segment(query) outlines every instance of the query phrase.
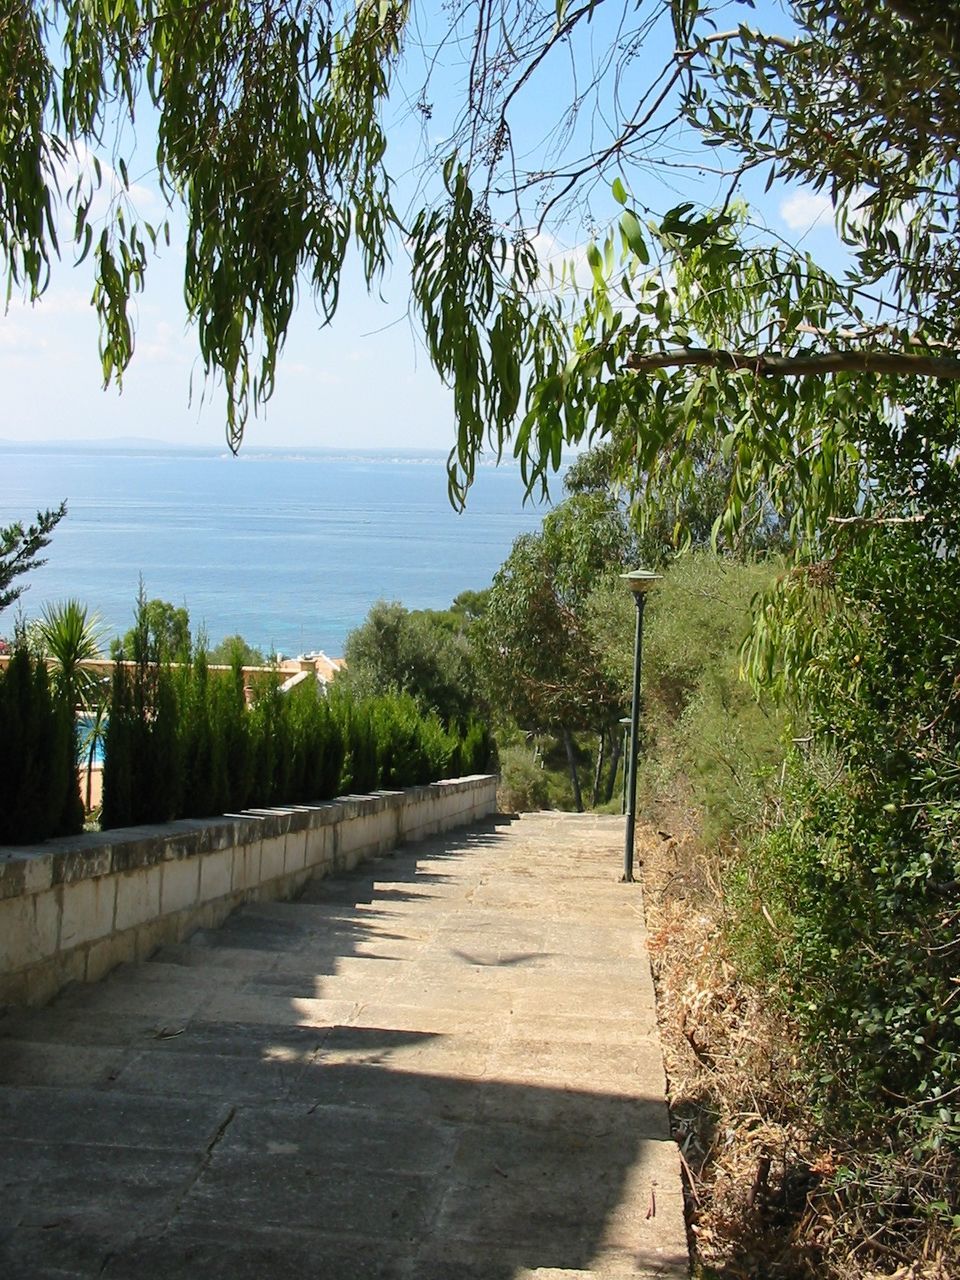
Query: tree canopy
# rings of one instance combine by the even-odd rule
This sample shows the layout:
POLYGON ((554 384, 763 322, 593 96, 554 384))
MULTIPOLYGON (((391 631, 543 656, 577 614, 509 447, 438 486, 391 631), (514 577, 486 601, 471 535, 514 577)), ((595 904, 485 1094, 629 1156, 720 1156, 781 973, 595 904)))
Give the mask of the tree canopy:
POLYGON ((957 379, 957 104, 960 4, 918 5, 909 0, 796 0, 746 25, 744 6, 693 0, 592 0, 449 7, 367 0, 355 5, 303 0, 215 1, 199 6, 151 0, 92 7, 86 0, 20 0, 0 23, 0 246, 11 286, 39 296, 58 251, 58 190, 62 187, 77 256, 94 255, 104 377, 119 380, 135 348, 131 300, 145 285, 152 249, 169 232, 138 219, 131 197, 131 165, 153 166, 158 188, 186 220, 185 296, 206 372, 223 376, 229 442, 238 447, 247 415, 268 397, 298 294, 311 293, 325 319, 335 314, 346 255, 354 250, 373 289, 393 257, 408 256, 412 308, 434 367, 453 388, 457 437, 450 461, 451 494, 462 501, 480 449, 513 447, 532 485, 558 463, 563 444, 608 435, 627 421, 629 473, 643 475, 652 497, 689 481, 688 443, 697 435, 731 462, 727 524, 737 526, 761 492, 776 504, 804 496, 800 514, 816 525, 841 512, 862 483, 864 418, 883 418, 903 376, 957 379), (759 236, 732 202, 742 175, 757 167, 830 193, 852 255, 848 275, 837 281, 806 256, 759 236), (719 210, 650 208, 643 195, 652 166, 705 168, 710 154, 730 183, 719 210), (605 191, 623 206, 613 231, 585 250, 586 269, 554 270, 542 248, 552 234, 610 221, 605 191), (408 154, 387 148, 400 102, 409 116, 443 137, 437 148, 425 143, 411 183, 408 154), (110 165, 110 214, 100 222, 93 205, 110 165))
POLYGON ((477 627, 477 661, 492 707, 514 719, 525 732, 555 732, 565 743, 577 809, 581 803, 571 734, 589 729, 604 737, 619 735, 618 723, 623 711, 622 690, 610 675, 590 625, 589 600, 602 577, 626 565, 634 546, 623 508, 606 492, 574 493, 545 517, 540 533, 520 535, 494 578, 485 611, 477 627))
POLYGON ((459 608, 446 612, 426 610, 410 611, 398 602, 376 601, 363 624, 348 634, 345 651, 347 666, 345 682, 361 696, 380 696, 393 693, 409 693, 426 712, 436 712, 446 724, 464 722, 479 708, 468 635, 471 608, 482 593, 469 592, 459 608))
POLYGON ((212 665, 264 666, 267 662, 262 651, 249 644, 241 634, 235 634, 226 637, 217 645, 211 648, 207 653, 208 662, 212 665))
POLYGON ((114 656, 121 656, 131 660, 138 651, 138 636, 143 633, 143 644, 149 644, 151 652, 157 661, 189 662, 192 649, 192 640, 188 610, 158 598, 147 601, 141 584, 135 625, 127 631, 123 639, 114 642, 114 656))

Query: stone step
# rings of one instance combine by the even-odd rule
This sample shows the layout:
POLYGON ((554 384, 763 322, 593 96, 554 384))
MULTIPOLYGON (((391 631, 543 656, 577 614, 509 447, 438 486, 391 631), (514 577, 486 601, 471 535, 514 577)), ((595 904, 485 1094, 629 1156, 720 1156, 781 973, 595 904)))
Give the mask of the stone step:
POLYGON ((100 984, 72 986, 47 1008, 0 1017, 0 1275, 27 1280, 195 1280, 368 1280, 644 1280, 687 1275, 678 1153, 670 1138, 638 894, 614 883, 607 864, 619 820, 568 822, 550 815, 464 840, 403 852, 376 872, 323 883, 295 904, 249 904, 213 930, 159 949, 147 963, 122 966, 100 984))
POLYGON ((225 946, 212 946, 204 940, 197 942, 192 938, 180 943, 163 944, 149 958, 149 965, 212 972, 222 969, 232 969, 258 972, 264 969, 263 954, 253 949, 225 946))

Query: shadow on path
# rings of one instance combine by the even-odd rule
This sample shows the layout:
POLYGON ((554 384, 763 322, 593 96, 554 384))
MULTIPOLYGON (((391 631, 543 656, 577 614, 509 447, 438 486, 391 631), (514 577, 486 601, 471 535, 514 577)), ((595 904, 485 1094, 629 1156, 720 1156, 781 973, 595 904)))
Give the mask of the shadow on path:
MULTIPOLYGON (((500 829, 417 847, 356 874, 311 886, 301 903, 244 907, 223 926, 91 987, 74 987, 48 1009, 9 1015, 0 1024, 0 1270, 9 1280, 81 1277, 121 1280, 287 1280, 501 1280, 686 1275, 679 1183, 661 1090, 643 1083, 658 1080, 659 1049, 650 1046, 641 997, 611 1001, 608 966, 622 979, 618 938, 589 944, 579 862, 569 912, 552 890, 550 907, 528 912, 523 886, 531 855, 500 829), (559 955, 557 930, 581 939, 578 955, 559 955), (577 1000, 595 983, 595 1014, 584 1019, 577 1000)), ((604 925, 636 932, 635 922, 604 925)))

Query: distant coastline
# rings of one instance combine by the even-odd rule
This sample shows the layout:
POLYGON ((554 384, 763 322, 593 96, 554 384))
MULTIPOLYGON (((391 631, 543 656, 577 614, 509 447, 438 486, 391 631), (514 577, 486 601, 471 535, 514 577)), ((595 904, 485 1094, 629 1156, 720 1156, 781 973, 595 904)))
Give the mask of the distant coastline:
MULTIPOLYGON (((56 438, 44 440, 19 440, 0 437, 0 452, 17 453, 51 452, 82 455, 100 453, 122 456, 159 456, 184 455, 194 458, 220 458, 230 462, 289 460, 353 462, 375 464, 430 465, 445 464, 450 453, 445 449, 386 447, 369 448, 297 445, 245 445, 236 456, 223 444, 216 445, 166 441, 153 438, 129 436, 106 439, 93 437, 80 439, 56 438)), ((499 461, 492 453, 477 458, 477 468, 516 468, 516 464, 509 455, 499 461)), ((560 473, 575 459, 575 452, 562 455, 560 473)))

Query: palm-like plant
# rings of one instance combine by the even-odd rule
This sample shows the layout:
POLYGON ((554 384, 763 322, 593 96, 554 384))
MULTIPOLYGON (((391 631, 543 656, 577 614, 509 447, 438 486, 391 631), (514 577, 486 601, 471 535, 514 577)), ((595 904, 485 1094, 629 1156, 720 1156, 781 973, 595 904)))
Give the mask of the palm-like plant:
POLYGON ((103 739, 107 703, 105 683, 100 674, 85 664, 100 658, 106 638, 105 631, 99 615, 89 613, 86 606, 74 598, 61 603, 46 606, 36 626, 36 633, 46 658, 50 661, 53 684, 69 708, 89 713, 91 719, 82 741, 77 741, 77 751, 85 760, 87 773, 86 808, 91 808, 92 769, 98 745, 103 739))
POLYGON ((45 656, 51 660, 51 674, 54 686, 70 707, 88 710, 94 707, 100 699, 101 680, 97 672, 84 665, 101 657, 106 634, 99 615, 89 613, 86 605, 74 598, 54 605, 47 605, 37 626, 37 631, 45 656))

